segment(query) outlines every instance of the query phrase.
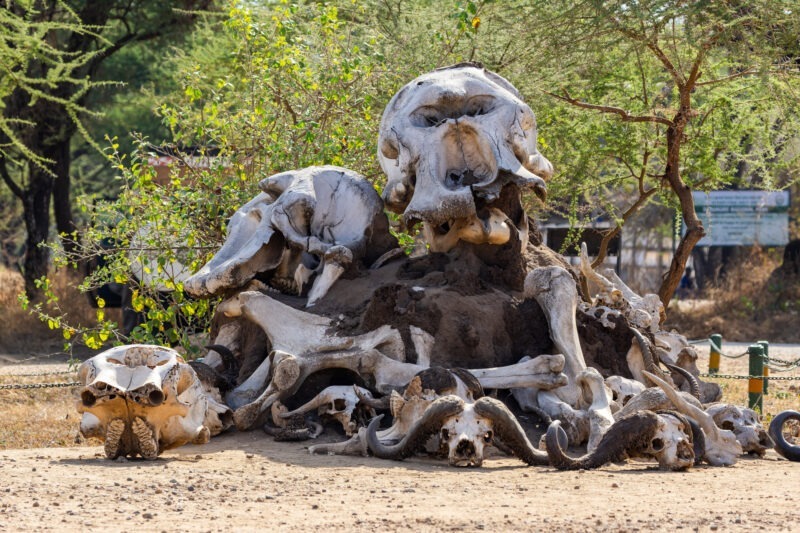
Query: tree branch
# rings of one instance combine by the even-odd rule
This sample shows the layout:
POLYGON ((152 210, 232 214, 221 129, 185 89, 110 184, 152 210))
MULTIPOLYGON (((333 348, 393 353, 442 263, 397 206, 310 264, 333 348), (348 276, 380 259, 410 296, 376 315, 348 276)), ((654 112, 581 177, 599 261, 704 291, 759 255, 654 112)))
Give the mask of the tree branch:
POLYGON ((605 113, 616 114, 620 116, 621 120, 628 122, 644 122, 659 123, 668 126, 673 126, 673 122, 667 118, 650 115, 632 115, 623 109, 616 107, 591 104, 580 101, 571 97, 568 92, 564 89, 564 96, 559 95, 546 91, 542 92, 577 107, 599 111, 605 113))
POLYGON ((646 45, 665 67, 678 85, 681 86, 686 82, 682 75, 655 41, 651 40, 647 41, 646 45))
POLYGON ((703 82, 698 82, 694 85, 697 87, 711 85, 728 81, 737 78, 745 76, 757 72, 754 66, 749 68, 731 75, 716 79, 703 82))
POLYGON ((24 199, 24 192, 20 186, 15 183, 8 172, 6 165, 6 161, 5 157, 0 157, 0 175, 3 179, 14 195, 20 199, 24 199))

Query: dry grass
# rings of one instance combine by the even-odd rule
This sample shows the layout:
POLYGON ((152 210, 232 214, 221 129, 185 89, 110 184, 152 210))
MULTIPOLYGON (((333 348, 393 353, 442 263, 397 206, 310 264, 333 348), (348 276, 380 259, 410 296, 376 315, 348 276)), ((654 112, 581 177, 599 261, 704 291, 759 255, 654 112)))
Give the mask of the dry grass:
MULTIPOLYGON (((3 420, 0 426, 0 449, 25 448, 60 447, 82 445, 97 445, 97 440, 89 443, 78 434, 80 417, 75 408, 76 394, 77 388, 59 388, 16 390, 0 390, 0 410, 3 420)), ((49 383, 74 381, 74 374, 53 376, 23 377, 0 375, 0 385, 20 383, 49 383)))
POLYGON ((668 311, 667 327, 675 329, 690 338, 706 338, 713 333, 721 333, 726 341, 751 342, 764 338, 771 342, 795 343, 800 342, 800 300, 800 278, 785 276, 779 269, 780 259, 754 248, 750 256, 731 269, 719 286, 707 290, 703 296, 703 305, 678 305, 674 300, 668 311))

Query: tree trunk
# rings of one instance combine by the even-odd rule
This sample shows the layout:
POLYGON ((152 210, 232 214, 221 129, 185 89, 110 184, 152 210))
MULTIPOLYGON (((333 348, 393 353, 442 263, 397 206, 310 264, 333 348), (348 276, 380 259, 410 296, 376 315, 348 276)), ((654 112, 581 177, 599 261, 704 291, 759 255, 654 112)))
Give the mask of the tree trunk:
POLYGON ((35 300, 40 294, 35 284, 36 280, 47 274, 50 254, 48 249, 44 244, 48 238, 50 227, 50 202, 53 186, 53 178, 47 172, 33 164, 29 162, 30 176, 30 182, 23 200, 24 218, 27 232, 26 249, 24 264, 24 277, 26 293, 31 300, 35 300))
POLYGON ((665 177, 671 188, 679 199, 683 220, 687 230, 686 234, 682 237, 675 251, 668 271, 664 274, 658 294, 666 309, 679 284, 689 258, 694 247, 705 235, 705 230, 695 211, 695 207, 691 190, 682 179, 680 175, 680 153, 684 129, 690 115, 689 96, 690 89, 683 87, 681 97, 681 106, 671 126, 667 129, 667 162, 665 172, 665 177))
POLYGON ((78 240, 77 229, 72 214, 70 192, 71 183, 70 174, 71 156, 70 151, 70 137, 64 140, 60 140, 54 148, 53 156, 55 163, 52 168, 56 176, 53 185, 53 206, 56 228, 61 238, 61 242, 64 249, 70 257, 76 251, 78 240))

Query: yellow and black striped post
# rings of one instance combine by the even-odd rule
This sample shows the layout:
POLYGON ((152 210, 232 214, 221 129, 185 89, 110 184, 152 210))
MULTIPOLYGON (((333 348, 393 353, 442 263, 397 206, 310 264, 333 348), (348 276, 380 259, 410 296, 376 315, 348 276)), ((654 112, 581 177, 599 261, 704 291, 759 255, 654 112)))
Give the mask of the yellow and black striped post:
POLYGON ((769 342, 765 340, 760 340, 756 342, 763 347, 764 353, 763 378, 763 393, 765 396, 768 395, 768 386, 770 369, 769 364, 769 342))
POLYGON ((721 347, 722 345, 722 334, 712 334, 709 339, 710 343, 709 370, 709 374, 715 374, 719 372, 721 347))
POLYGON ((763 413, 763 372, 764 352, 763 347, 759 344, 754 344, 749 346, 748 350, 749 358, 749 370, 748 399, 748 407, 760 413, 763 413))

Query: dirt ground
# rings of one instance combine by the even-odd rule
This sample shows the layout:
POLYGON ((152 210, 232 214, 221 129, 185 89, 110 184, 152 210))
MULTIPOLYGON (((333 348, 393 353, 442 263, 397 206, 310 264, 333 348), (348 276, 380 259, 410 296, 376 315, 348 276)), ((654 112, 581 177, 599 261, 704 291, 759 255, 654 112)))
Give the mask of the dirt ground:
POLYGON ((553 528, 558 531, 715 530, 796 530, 800 489, 800 464, 778 459, 771 451, 765 460, 745 459, 730 468, 703 467, 684 473, 661 472, 646 463, 629 463, 587 472, 558 472, 549 468, 530 468, 506 457, 487 461, 483 469, 461 470, 423 458, 397 463, 365 458, 308 455, 299 443, 274 443, 259 432, 222 435, 203 447, 189 446, 165 453, 158 461, 107 461, 99 448, 8 450, 0 453, 0 529, 7 530, 225 531, 234 530, 414 531, 537 530, 553 528))
MULTIPOLYGON (((653 463, 630 462, 593 471, 559 472, 551 468, 531 467, 499 455, 486 461, 483 468, 466 470, 449 467, 445 462, 418 457, 395 463, 371 458, 308 455, 302 443, 277 443, 259 431, 220 435, 204 446, 189 446, 167 452, 155 461, 108 461, 99 446, 0 450, 0 531, 36 530, 195 531, 259 530, 392 531, 512 531, 553 529, 557 531, 636 531, 665 530, 710 531, 797 530, 800 510, 800 463, 787 462, 770 450, 764 460, 745 457, 730 468, 702 467, 679 473, 658 471, 653 463)), ((785 381, 785 393, 778 404, 776 390, 765 404, 765 412, 800 408, 800 399, 785 381)), ((746 380, 724 386, 727 401, 742 403, 746 380)), ((59 365, 50 363, 42 366, 4 365, 0 373, 53 370, 59 365)), ((723 372, 738 373, 746 363, 743 359, 723 360, 723 372)), ((774 355, 787 357, 798 352, 798 346, 776 347, 774 355)), ((77 415, 64 403, 72 427, 77 428, 77 415)), ((730 345, 730 354, 739 353, 744 345, 730 345)), ((708 365, 705 352, 698 366, 708 365)))

